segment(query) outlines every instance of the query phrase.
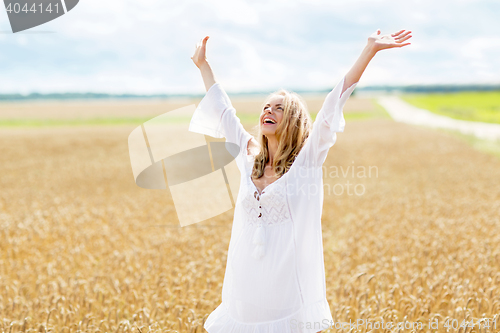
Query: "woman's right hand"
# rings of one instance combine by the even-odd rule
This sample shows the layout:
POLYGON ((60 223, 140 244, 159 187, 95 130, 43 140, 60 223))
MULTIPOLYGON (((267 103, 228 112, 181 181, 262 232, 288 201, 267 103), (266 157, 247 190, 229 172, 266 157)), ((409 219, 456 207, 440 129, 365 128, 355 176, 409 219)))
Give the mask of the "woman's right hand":
POLYGON ((197 67, 199 68, 205 63, 207 63, 206 54, 206 44, 209 37, 210 36, 206 36, 206 37, 199 41, 196 45, 196 49, 194 54, 191 58, 197 67))

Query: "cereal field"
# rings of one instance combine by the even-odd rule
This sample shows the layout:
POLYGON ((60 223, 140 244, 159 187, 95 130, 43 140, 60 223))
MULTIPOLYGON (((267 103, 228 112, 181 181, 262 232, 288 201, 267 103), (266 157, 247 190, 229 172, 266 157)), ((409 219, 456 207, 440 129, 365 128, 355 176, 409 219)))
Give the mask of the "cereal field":
MULTIPOLYGON (((204 332, 203 323, 219 303, 232 222, 232 210, 204 222, 181 228, 168 190, 146 190, 135 185, 128 156, 127 137, 139 123, 118 125, 27 127, 0 127, 0 332, 204 332)), ((475 322, 466 332, 479 332, 478 319, 497 318, 500 310, 500 158, 475 150, 450 134, 393 122, 369 101, 351 98, 344 110, 348 114, 345 132, 340 134, 325 163, 324 185, 323 234, 327 295, 335 322, 346 322, 359 320, 418 323, 413 332, 431 332, 427 325, 430 319, 438 321, 439 327, 432 332, 465 332, 461 329, 445 327, 446 319, 475 322), (359 173, 363 168, 372 172, 359 173)), ((49 113, 64 114, 64 110, 37 104, 25 108, 25 114, 0 106, 3 119, 41 119, 49 113)), ((136 119, 154 116, 179 106, 153 104, 136 105, 126 116, 136 119)), ((88 116, 119 117, 116 105, 78 105, 81 114, 88 110, 88 116)), ((251 113, 257 102, 234 101, 242 118, 251 113)), ((387 332, 392 331, 361 326, 350 332, 387 332)), ((481 328, 481 332, 499 332, 499 319, 496 327, 481 328)), ((246 120, 243 124, 249 131, 255 124, 246 120)), ((349 332, 332 327, 324 332, 349 332)))

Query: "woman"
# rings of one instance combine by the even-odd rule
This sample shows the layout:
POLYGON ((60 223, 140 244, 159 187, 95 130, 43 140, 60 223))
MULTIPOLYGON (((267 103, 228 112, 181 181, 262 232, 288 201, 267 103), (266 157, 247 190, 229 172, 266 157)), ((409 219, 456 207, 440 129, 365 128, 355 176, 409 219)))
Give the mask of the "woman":
POLYGON ((345 123, 342 110, 369 62, 378 51, 408 45, 411 31, 402 30, 390 35, 384 35, 378 30, 370 36, 361 55, 352 68, 328 95, 313 124, 300 96, 284 90, 271 94, 264 103, 259 119, 259 132, 257 140, 243 128, 227 95, 215 78, 206 58, 207 36, 197 44, 195 53, 191 59, 200 70, 207 92, 193 114, 189 130, 218 138, 225 137, 227 142, 235 143, 241 148, 236 162, 241 172, 240 189, 237 197, 222 293, 222 302, 207 319, 203 327, 210 333, 278 333, 303 332, 314 333, 330 327, 333 323, 326 294, 321 225, 323 197, 322 167, 329 149, 336 142, 336 132, 343 132, 345 123))

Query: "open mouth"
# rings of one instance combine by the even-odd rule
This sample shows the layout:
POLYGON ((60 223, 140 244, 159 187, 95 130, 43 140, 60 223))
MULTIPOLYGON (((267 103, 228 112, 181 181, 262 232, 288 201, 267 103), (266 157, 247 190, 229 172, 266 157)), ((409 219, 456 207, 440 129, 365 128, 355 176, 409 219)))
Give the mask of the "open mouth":
POLYGON ((276 124, 276 121, 272 120, 274 119, 266 118, 263 123, 265 125, 271 125, 276 124))

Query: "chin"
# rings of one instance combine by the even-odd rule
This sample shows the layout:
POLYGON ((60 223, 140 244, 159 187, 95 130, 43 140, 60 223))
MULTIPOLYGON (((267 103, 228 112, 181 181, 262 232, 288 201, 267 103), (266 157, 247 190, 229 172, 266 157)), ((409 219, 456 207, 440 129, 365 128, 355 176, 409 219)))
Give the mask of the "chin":
POLYGON ((275 134, 275 130, 262 126, 261 129, 262 134, 270 135, 274 135, 275 134))

